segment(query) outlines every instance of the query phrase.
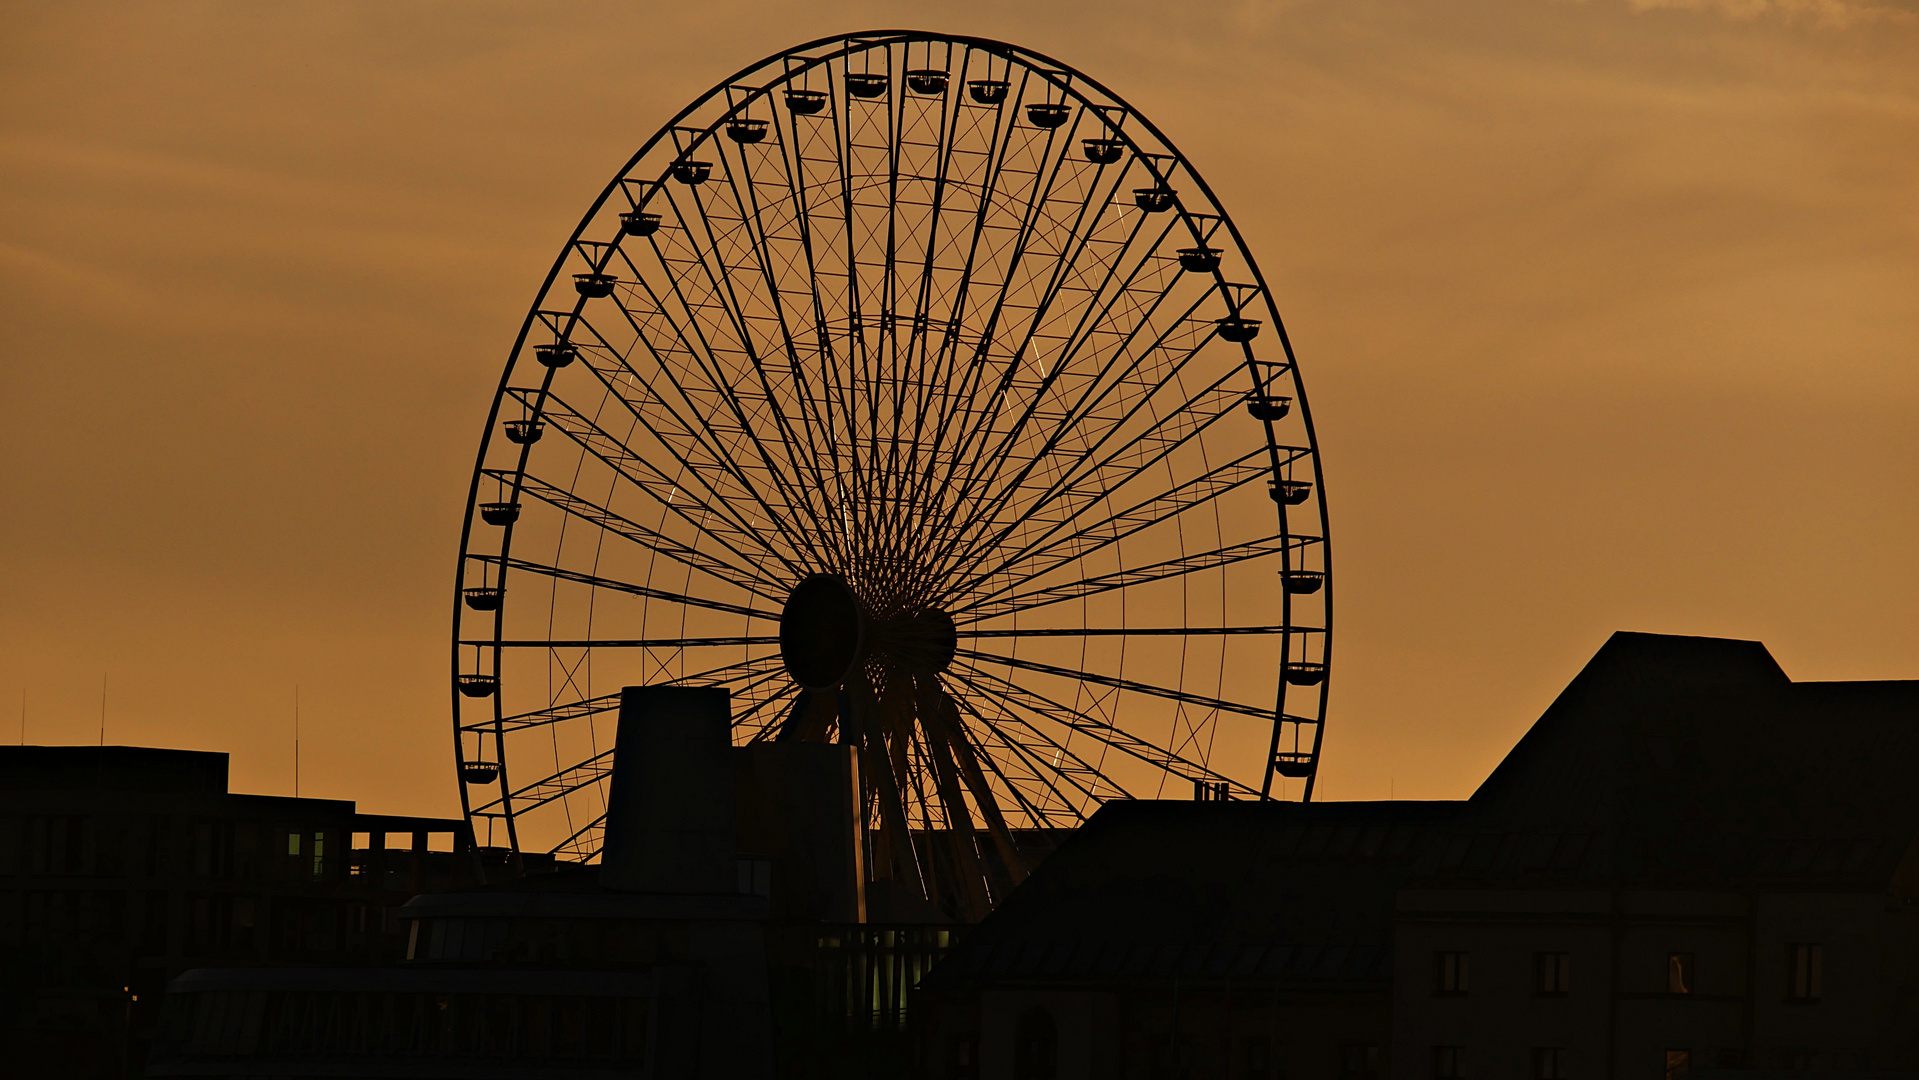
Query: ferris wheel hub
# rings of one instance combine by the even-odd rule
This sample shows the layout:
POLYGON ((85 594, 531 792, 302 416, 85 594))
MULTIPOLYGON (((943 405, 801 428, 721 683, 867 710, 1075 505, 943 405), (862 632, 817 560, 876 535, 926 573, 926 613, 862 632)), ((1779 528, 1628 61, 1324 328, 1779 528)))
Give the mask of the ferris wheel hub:
POLYGON ((801 581, 787 598, 780 620, 780 649, 786 670, 801 687, 811 690, 829 689, 841 684, 861 658, 867 633, 867 619, 863 608, 846 579, 836 574, 816 574, 801 581))
POLYGON ((802 688, 818 691, 840 686, 871 654, 916 673, 935 673, 946 670, 957 649, 957 628, 948 613, 932 608, 875 617, 844 577, 833 573, 808 576, 794 587, 783 608, 780 625, 781 657, 787 671, 802 688))

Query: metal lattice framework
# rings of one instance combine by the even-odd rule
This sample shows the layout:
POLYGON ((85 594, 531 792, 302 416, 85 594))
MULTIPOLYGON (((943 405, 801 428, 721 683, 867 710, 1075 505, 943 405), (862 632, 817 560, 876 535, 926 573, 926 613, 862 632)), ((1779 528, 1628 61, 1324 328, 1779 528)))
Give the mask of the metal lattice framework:
POLYGON ((466 811, 482 843, 585 860, 597 855, 620 686, 652 682, 730 689, 738 742, 790 738, 849 742, 859 749, 871 874, 976 916, 993 882, 1020 879, 1019 830, 1070 827, 1116 796, 1310 797, 1324 719, 1332 589, 1320 463, 1300 377, 1273 301, 1238 233, 1197 173, 1152 124, 1096 81, 1008 43, 906 31, 817 40, 749 67, 689 105, 626 163, 567 242, 515 342, 480 447, 458 569, 453 648, 455 729, 466 811))

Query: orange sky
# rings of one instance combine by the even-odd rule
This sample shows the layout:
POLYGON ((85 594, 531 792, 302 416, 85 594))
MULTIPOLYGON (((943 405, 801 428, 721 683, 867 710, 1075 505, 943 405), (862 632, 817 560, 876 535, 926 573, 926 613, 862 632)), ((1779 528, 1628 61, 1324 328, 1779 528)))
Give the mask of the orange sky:
POLYGON ((976 4, 820 3, 794 4, 0 4, 0 403, 0 567, 0 740, 13 741, 23 691, 29 742, 95 742, 105 673, 108 741, 231 751, 237 790, 290 793, 293 687, 304 712, 303 794, 357 799, 371 811, 449 813, 456 807, 445 680, 450 588, 468 477, 488 400, 527 303, 582 210, 635 147, 686 101, 745 63, 822 33, 906 25, 1005 38, 1059 57, 1123 94, 1179 143, 1239 222, 1288 319, 1321 434, 1340 583, 1336 672, 1321 791, 1332 798, 1464 796, 1612 629, 1757 637, 1800 679, 1919 678, 1919 6, 1829 0, 976 4))

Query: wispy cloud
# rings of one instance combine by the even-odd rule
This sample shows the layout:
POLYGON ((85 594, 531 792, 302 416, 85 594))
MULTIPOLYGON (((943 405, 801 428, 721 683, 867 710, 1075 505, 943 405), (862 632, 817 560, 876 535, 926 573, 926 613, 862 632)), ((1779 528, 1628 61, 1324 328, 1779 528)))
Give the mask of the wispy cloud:
POLYGON ((1808 22, 1827 27, 1841 29, 1867 24, 1890 22, 1919 25, 1919 12, 1901 6, 1844 0, 1626 0, 1635 11, 1678 10, 1710 12, 1735 20, 1750 20, 1769 17, 1808 22))

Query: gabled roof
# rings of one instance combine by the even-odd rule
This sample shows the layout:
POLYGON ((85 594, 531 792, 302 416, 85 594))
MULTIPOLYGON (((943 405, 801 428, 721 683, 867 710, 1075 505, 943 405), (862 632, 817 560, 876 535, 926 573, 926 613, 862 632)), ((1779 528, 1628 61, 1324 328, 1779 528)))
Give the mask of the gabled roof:
POLYGON ((1919 829, 1919 682, 1792 683, 1758 642, 1618 632, 1607 642, 1473 795, 1468 812, 1420 864, 1420 876, 1436 884, 1618 884, 1654 887, 1709 887, 1777 881, 1826 887, 1884 887, 1919 829))

